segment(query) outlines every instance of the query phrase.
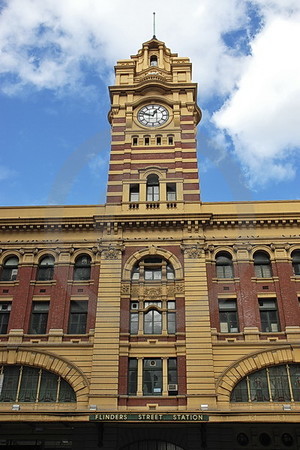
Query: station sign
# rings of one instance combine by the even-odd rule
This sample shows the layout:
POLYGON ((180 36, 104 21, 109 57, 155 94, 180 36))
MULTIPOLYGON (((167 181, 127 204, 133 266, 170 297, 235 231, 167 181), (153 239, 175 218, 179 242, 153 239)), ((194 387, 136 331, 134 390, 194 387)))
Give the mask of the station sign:
POLYGON ((204 414, 200 414, 196 412, 182 413, 147 413, 143 412, 139 413, 116 413, 104 412, 90 415, 89 418, 90 421, 106 422, 148 422, 152 423, 163 422, 205 422, 209 421, 209 416, 204 414))

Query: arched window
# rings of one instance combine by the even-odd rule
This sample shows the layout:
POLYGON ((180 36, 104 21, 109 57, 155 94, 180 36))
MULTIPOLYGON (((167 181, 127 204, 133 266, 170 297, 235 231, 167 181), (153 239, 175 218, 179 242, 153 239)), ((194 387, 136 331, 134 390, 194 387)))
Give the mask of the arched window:
POLYGON ((263 251, 257 251, 254 255, 254 260, 255 276, 258 278, 268 278, 272 277, 272 272, 270 259, 269 254, 263 251))
POLYGON ((300 275, 300 250, 295 250, 292 254, 292 260, 293 270, 295 275, 298 276, 300 275))
POLYGON ((18 257, 14 256, 9 256, 5 261, 2 269, 0 281, 12 281, 16 280, 18 271, 18 264, 19 262, 18 257))
POLYGON ((54 257, 49 255, 47 255, 40 260, 37 273, 37 280, 40 281, 44 281, 51 280, 53 279, 54 269, 54 257))
POLYGON ((158 64, 158 59, 156 55, 152 55, 150 58, 150 66, 157 66, 158 64))
POLYGON ((57 375, 46 370, 33 367, 16 365, 6 365, 1 367, 0 373, 3 375, 3 383, 0 395, 0 402, 52 402, 56 403, 65 402, 76 402, 76 396, 73 389, 64 379, 57 375))
POLYGON ((147 178, 147 201, 159 201, 159 177, 155 174, 150 174, 147 178))
POLYGON ((145 302, 144 307, 146 308, 150 308, 144 314, 144 333, 147 334, 161 334, 162 330, 162 313, 157 309, 155 308, 161 308, 161 303, 160 301, 156 302, 154 302, 148 301, 150 302, 145 302))
POLYGON ((77 257, 75 261, 74 270, 74 280, 88 280, 90 279, 91 269, 91 259, 89 255, 84 254, 77 257))
POLYGON ((252 373, 243 378, 234 388, 231 395, 231 402, 287 402, 300 401, 300 364, 286 364, 284 365, 280 365, 268 367, 252 373))
POLYGON ((233 278, 234 274, 233 273, 233 267, 232 258, 230 254, 226 252, 221 252, 216 255, 216 272, 217 278, 233 278))
POLYGON ((168 262, 162 258, 158 256, 149 256, 142 259, 136 264, 132 270, 131 277, 132 280, 158 281, 163 280, 175 280, 175 272, 172 264, 168 262))

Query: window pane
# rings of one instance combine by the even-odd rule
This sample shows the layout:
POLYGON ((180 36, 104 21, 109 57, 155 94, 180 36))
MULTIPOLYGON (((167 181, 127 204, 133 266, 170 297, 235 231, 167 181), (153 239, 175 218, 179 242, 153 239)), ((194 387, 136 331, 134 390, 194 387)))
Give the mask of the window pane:
POLYGON ((0 334, 5 334, 7 333, 8 325, 10 314, 11 306, 11 302, 0 302, 0 334))
POLYGON ((293 364, 289 366, 289 369, 291 378, 291 382, 293 394, 294 401, 300 401, 300 365, 298 364, 293 364))
POLYGON ((244 379, 239 382, 236 386, 232 392, 231 397, 231 401, 234 402, 248 402, 248 396, 247 381, 245 377, 244 379))
POLYGON ((70 304, 70 311, 69 322, 68 333, 71 334, 86 334, 87 317, 88 305, 88 301, 71 301, 70 304))
POLYGON ((144 333, 147 334, 161 334, 162 326, 162 318, 161 313, 156 310, 151 310, 144 314, 144 333))
POLYGON ((130 333, 133 334, 137 334, 138 332, 138 322, 139 314, 137 313, 131 313, 130 316, 130 333))
POLYGON ((40 389, 38 402, 55 402, 56 400, 57 391, 58 385, 58 379, 59 377, 55 374, 49 372, 43 371, 42 372, 40 389))
POLYGON ((60 386, 59 397, 58 401, 61 402, 76 402, 76 397, 75 393, 73 389, 66 381, 61 378, 60 381, 60 386))
POLYGON ((161 395, 162 391, 162 361, 159 359, 145 359, 144 362, 143 385, 143 395, 161 395))
POLYGON ((34 402, 36 401, 38 381, 39 375, 39 369, 23 366, 22 376, 19 397, 19 401, 22 402, 34 402))
POLYGON ((259 299, 259 304, 261 323, 261 328, 263 332, 278 332, 280 329, 277 311, 276 299, 259 299))
POLYGON ((176 332, 176 313, 174 312, 168 312, 167 315, 167 330, 169 334, 175 334, 176 332))
POLYGON ((270 398, 268 388, 266 370, 264 369, 250 375, 249 377, 250 391, 250 395, 251 401, 256 402, 270 401, 270 398))
POLYGON ((49 306, 49 302, 44 301, 46 302, 34 302, 32 308, 31 320, 29 332, 31 334, 45 334, 47 329, 48 314, 49 306))
POLYGON ((0 401, 3 402, 12 402, 16 401, 18 382, 20 371, 20 366, 5 366, 4 369, 3 374, 4 372, 4 378, 3 382, 2 391, 0 395, 0 401))
POLYGON ((269 371, 270 384, 272 400, 276 402, 289 401, 291 400, 290 392, 289 387, 288 381, 287 370, 285 364, 280 366, 271 367, 268 369, 269 371))
POLYGON ((128 375, 128 394, 131 395, 136 395, 137 389, 137 359, 133 358, 130 358, 129 360, 128 375))

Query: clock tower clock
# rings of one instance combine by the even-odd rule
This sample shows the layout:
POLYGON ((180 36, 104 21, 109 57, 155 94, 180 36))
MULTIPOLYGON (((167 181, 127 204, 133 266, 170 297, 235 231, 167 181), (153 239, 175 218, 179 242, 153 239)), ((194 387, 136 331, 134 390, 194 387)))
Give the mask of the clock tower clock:
POLYGON ((118 61, 115 70, 116 77, 115 84, 109 88, 111 101, 111 109, 108 116, 112 127, 112 140, 107 195, 107 204, 120 204, 123 211, 137 209, 141 212, 154 209, 182 209, 186 203, 200 201, 196 148, 196 126, 201 118, 201 112, 196 102, 197 96, 197 85, 191 82, 191 64, 188 58, 183 58, 172 52, 160 41, 154 38, 143 44, 142 49, 128 60, 118 61))

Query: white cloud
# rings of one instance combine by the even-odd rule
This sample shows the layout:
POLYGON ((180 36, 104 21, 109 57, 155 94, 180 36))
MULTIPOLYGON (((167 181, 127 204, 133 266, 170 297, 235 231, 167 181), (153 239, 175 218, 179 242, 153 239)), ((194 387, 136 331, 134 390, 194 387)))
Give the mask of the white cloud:
POLYGON ((295 13, 292 17, 276 16, 267 19, 265 27, 256 37, 251 45, 252 53, 238 83, 237 88, 229 100, 214 116, 215 123, 218 127, 226 130, 233 140, 236 153, 243 164, 252 184, 259 184, 273 180, 281 180, 293 177, 295 173, 288 158, 292 155, 299 152, 300 144, 300 129, 299 125, 300 105, 300 66, 299 53, 300 31, 300 15, 295 13))
POLYGON ((180 0, 154 0, 150 3, 142 3, 138 0, 112 0, 108 2, 92 0, 10 0, 2 10, 0 17, 0 90, 8 95, 15 95, 29 87, 36 89, 51 89, 59 94, 70 91, 78 93, 93 91, 88 85, 89 69, 107 82, 111 80, 112 67, 117 59, 127 58, 138 50, 142 42, 152 37, 152 12, 156 10, 157 24, 156 35, 174 51, 183 56, 189 56, 193 62, 194 80, 199 81, 200 103, 206 101, 214 106, 215 95, 221 108, 214 116, 214 123, 220 130, 212 137, 221 136, 224 129, 231 138, 236 155, 242 163, 251 183, 256 185, 272 179, 285 179, 295 175, 290 158, 300 148, 299 127, 299 51, 300 33, 298 0, 190 0, 184 3, 180 0), (228 36, 232 41, 230 46, 226 40, 228 36))

